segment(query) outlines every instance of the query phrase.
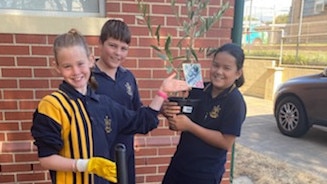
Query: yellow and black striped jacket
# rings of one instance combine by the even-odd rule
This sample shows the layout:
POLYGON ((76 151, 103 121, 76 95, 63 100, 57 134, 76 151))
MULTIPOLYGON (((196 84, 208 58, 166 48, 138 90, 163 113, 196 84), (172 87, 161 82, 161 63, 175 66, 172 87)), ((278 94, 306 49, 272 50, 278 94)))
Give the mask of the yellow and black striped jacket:
MULTIPOLYGON (((149 131, 157 127, 159 121, 157 117, 158 112, 144 106, 137 111, 131 111, 115 102, 108 97, 96 94, 90 89, 88 89, 87 95, 80 94, 64 81, 60 86, 58 91, 46 96, 39 102, 38 107, 33 115, 33 124, 31 129, 32 135, 35 139, 34 143, 37 147, 39 157, 45 157, 56 154, 69 158, 77 159, 82 158, 86 159, 97 156, 103 157, 108 159, 112 159, 114 155, 110 155, 110 150, 118 133, 132 134, 149 131)), ((99 177, 83 173, 55 171, 50 170, 52 183, 79 184, 87 184, 91 183, 100 184, 109 182, 99 177)))

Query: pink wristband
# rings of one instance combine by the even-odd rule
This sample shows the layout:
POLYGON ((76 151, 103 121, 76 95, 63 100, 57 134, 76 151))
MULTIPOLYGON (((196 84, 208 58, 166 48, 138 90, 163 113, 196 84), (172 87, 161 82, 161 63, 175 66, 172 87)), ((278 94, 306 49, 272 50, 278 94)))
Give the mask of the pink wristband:
POLYGON ((161 97, 162 97, 165 101, 168 97, 167 93, 164 92, 159 90, 157 93, 157 95, 161 97))

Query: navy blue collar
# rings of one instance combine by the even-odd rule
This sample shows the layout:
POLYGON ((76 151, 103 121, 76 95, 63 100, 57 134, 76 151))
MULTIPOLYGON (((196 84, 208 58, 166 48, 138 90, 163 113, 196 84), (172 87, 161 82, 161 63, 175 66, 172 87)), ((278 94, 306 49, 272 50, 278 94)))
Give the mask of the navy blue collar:
MULTIPOLYGON (((226 96, 232 92, 236 87, 236 85, 234 84, 232 85, 226 89, 224 90, 216 97, 214 98, 221 98, 226 96)), ((211 96, 212 88, 213 88, 213 84, 210 82, 206 83, 205 82, 205 86, 203 90, 204 92, 211 96)))
POLYGON ((93 91, 89 85, 88 84, 87 91, 86 95, 84 95, 79 92, 75 89, 69 84, 65 81, 64 81, 60 84, 59 89, 60 90, 66 93, 71 99, 75 100, 79 99, 83 99, 87 97, 96 101, 100 101, 99 95, 96 94, 94 90, 93 91))
MULTIPOLYGON (((94 67, 93 68, 92 72, 97 73, 105 73, 102 71, 101 70, 97 65, 96 63, 100 60, 98 59, 96 59, 96 62, 94 67)), ((122 66, 118 66, 116 76, 117 78, 118 73, 123 73, 127 71, 127 69, 122 66)))

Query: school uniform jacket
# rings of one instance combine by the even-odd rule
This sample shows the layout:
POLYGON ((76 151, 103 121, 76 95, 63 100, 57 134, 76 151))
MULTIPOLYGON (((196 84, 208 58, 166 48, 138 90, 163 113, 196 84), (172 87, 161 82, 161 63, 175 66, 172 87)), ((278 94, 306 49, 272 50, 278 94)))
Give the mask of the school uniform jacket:
MULTIPOLYGON (((159 121, 157 117, 158 112, 148 107, 143 107, 136 111, 131 111, 103 95, 97 95, 94 91, 89 88, 86 95, 81 94, 64 81, 60 86, 58 91, 46 96, 42 99, 33 115, 33 124, 31 129, 32 135, 35 140, 34 144, 38 147, 38 157, 45 157, 56 154, 69 158, 77 159, 81 158, 85 159, 95 157, 103 157, 112 160, 113 156, 109 151, 113 144, 118 133, 133 134, 140 132, 149 131, 157 127, 159 121)), ((98 184, 108 184, 109 182, 95 175, 88 175, 85 173, 79 173, 55 171, 50 171, 52 183, 79 184, 89 184, 93 183, 98 184)))
MULTIPOLYGON (((93 69, 93 75, 98 83, 98 88, 96 89, 96 93, 105 95, 111 97, 111 99, 124 106, 131 110, 135 110, 139 109, 142 105, 139 93, 137 84, 134 76, 131 71, 121 66, 118 67, 114 81, 110 76, 103 72, 96 65, 93 69)), ((128 174, 128 184, 135 184, 135 165, 134 142, 134 135, 119 134, 114 144, 121 143, 126 146, 126 151, 128 174)), ((111 151, 112 155, 115 151, 114 147, 112 147, 111 151)), ((143 132, 144 134, 149 132, 143 132)))

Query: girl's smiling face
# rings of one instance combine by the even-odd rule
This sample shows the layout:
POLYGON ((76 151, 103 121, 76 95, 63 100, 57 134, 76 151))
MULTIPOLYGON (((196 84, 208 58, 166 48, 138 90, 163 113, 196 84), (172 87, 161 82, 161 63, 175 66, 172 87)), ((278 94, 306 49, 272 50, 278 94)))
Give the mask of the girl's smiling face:
POLYGON ((242 72, 242 70, 238 70, 236 63, 236 58, 232 56, 232 55, 225 51, 224 51, 217 53, 213 61, 210 70, 210 78, 214 88, 213 95, 215 96, 219 94, 222 91, 234 84, 235 80, 236 80, 241 76, 242 72))
POLYGON ((88 56, 84 48, 80 46, 69 46, 71 47, 66 47, 59 49, 57 55, 56 68, 57 72, 61 74, 66 82, 70 84, 72 86, 78 91, 83 94, 86 94, 88 82, 89 79, 91 74, 91 68, 94 64, 94 60, 92 55, 88 56))

